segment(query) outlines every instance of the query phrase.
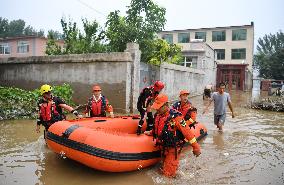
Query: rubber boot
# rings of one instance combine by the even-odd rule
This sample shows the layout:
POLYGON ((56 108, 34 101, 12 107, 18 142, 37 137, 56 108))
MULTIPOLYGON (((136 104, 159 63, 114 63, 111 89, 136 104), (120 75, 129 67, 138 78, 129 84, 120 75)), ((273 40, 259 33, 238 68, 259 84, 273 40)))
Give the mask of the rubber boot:
POLYGON ((144 122, 143 120, 140 120, 137 128, 136 134, 139 135, 140 135, 142 131, 142 127, 144 122))
POLYGON ((147 120, 146 118, 147 126, 146 131, 149 131, 153 129, 154 120, 152 112, 148 112, 147 115, 147 120))

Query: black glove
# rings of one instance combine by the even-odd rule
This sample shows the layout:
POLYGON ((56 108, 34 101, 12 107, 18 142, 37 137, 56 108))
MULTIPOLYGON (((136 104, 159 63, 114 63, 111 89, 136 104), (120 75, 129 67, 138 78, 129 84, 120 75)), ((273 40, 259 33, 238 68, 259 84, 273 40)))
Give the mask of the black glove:
POLYGON ((76 116, 78 117, 79 114, 77 110, 74 109, 70 112, 72 113, 76 116))
POLYGON ((35 121, 37 121, 37 125, 41 125, 41 120, 39 118, 35 121))

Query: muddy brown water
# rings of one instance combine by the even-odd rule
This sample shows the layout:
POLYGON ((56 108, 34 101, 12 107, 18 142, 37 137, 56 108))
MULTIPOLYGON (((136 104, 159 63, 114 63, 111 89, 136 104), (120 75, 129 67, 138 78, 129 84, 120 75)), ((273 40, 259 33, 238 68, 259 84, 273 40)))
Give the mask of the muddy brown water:
POLYGON ((178 176, 173 179, 167 179, 158 173, 159 165, 138 171, 125 173, 108 173, 95 170, 68 159, 64 159, 47 148, 42 135, 35 132, 35 120, 27 120, 0 121, 0 184, 6 185, 17 184, 40 184, 55 185, 60 184, 75 185, 80 184, 117 185, 180 184, 279 184, 284 184, 284 114, 282 113, 253 110, 243 107, 250 99, 249 93, 232 92, 232 101, 237 115, 233 120, 228 112, 223 134, 219 133, 213 125, 213 105, 205 116, 200 114, 205 104, 200 96, 191 98, 192 103, 197 107, 199 111, 198 120, 206 125, 208 129, 208 136, 201 141, 202 155, 197 158, 193 157, 190 149, 185 149, 182 154, 178 176))

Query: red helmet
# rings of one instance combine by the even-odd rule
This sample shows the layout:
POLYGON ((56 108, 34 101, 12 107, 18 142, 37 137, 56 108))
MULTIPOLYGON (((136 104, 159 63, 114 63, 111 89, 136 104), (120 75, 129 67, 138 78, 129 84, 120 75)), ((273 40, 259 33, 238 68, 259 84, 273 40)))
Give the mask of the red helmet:
POLYGON ((164 87, 164 83, 160 81, 156 81, 154 84, 154 91, 161 91, 164 87))

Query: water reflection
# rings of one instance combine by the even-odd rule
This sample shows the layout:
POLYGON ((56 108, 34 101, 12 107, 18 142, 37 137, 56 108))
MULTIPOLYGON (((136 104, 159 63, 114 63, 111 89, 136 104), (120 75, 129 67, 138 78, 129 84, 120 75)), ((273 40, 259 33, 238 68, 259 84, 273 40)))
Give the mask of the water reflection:
POLYGON ((7 150, 2 150, 0 156, 0 163, 2 164, 1 168, 2 168, 0 177, 1 183, 6 184, 35 184, 40 183, 39 178, 40 175, 38 171, 42 170, 42 160, 44 156, 41 148, 44 143, 42 142, 34 142, 30 143, 23 143, 16 146, 7 150))
POLYGON ((223 136, 223 132, 215 131, 212 133, 213 141, 213 143, 216 147, 216 149, 221 150, 223 150, 225 145, 224 142, 223 136))

